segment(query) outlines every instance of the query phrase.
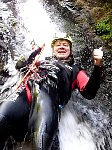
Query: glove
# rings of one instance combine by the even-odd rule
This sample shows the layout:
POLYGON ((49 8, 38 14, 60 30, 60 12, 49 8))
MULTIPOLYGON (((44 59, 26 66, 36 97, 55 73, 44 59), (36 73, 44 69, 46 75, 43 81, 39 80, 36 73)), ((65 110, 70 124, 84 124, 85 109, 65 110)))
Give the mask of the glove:
POLYGON ((94 49, 93 54, 94 61, 94 65, 98 66, 102 66, 103 56, 103 51, 101 46, 99 49, 94 49))
POLYGON ((15 67, 19 72, 21 68, 25 67, 25 61, 26 63, 25 57, 22 56, 18 61, 15 66, 15 67))
POLYGON ((26 66, 23 67, 19 69, 21 70, 18 70, 22 73, 26 73, 28 71, 28 67, 26 66))

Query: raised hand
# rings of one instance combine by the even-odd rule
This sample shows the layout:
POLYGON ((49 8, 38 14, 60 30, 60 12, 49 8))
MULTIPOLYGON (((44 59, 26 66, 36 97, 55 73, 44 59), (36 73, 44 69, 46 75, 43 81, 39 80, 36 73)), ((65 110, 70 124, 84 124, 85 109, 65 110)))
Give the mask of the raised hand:
POLYGON ((93 53, 94 65, 101 66, 102 66, 103 58, 103 54, 102 47, 98 48, 100 49, 94 49, 93 53))

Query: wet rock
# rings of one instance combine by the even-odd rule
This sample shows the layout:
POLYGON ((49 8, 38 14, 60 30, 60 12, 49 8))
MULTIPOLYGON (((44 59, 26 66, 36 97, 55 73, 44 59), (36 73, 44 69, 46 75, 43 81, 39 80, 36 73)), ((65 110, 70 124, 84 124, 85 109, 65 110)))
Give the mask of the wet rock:
POLYGON ((3 3, 11 2, 13 0, 2 0, 3 3))
MULTIPOLYGON (((1 56, 0 63, 0 76, 1 82, 0 84, 4 84, 7 79, 9 76, 9 71, 5 71, 9 68, 6 68, 6 66, 8 63, 9 59, 9 55, 11 55, 12 59, 14 59, 14 53, 13 49, 14 50, 15 37, 16 31, 15 33, 16 27, 16 20, 13 14, 14 13, 9 10, 10 3, 7 4, 0 2, 0 52, 1 56)), ((6 1, 5 1, 3 2, 8 2, 6 1)))
POLYGON ((1 55, 0 64, 0 72, 2 72, 4 68, 5 63, 6 64, 8 57, 8 53, 7 46, 3 40, 4 40, 3 35, 4 34, 0 33, 0 51, 1 55))

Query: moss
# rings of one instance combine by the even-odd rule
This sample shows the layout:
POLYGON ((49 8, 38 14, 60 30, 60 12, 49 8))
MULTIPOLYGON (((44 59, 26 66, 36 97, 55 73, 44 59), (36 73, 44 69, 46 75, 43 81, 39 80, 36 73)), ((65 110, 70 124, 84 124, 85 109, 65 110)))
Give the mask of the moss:
POLYGON ((90 12, 90 14, 93 19, 96 23, 96 25, 92 27, 94 28, 95 26, 96 32, 96 33, 104 42, 105 47, 110 50, 112 50, 112 0, 93 0, 95 1, 91 0, 76 0, 75 3, 82 6, 83 7, 89 12, 90 12))
POLYGON ((111 13, 112 11, 112 3, 110 2, 106 2, 104 6, 103 7, 104 11, 108 13, 111 13))
POLYGON ((107 17, 101 20, 96 23, 96 34, 100 36, 103 40, 112 41, 112 16, 107 16, 107 17))

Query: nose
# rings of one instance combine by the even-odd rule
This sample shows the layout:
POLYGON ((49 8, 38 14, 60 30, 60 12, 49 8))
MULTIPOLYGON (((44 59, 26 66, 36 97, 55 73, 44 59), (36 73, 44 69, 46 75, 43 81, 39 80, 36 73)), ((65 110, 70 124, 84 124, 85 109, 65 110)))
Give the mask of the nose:
POLYGON ((64 49, 64 45, 62 43, 59 48, 62 49, 64 49))

